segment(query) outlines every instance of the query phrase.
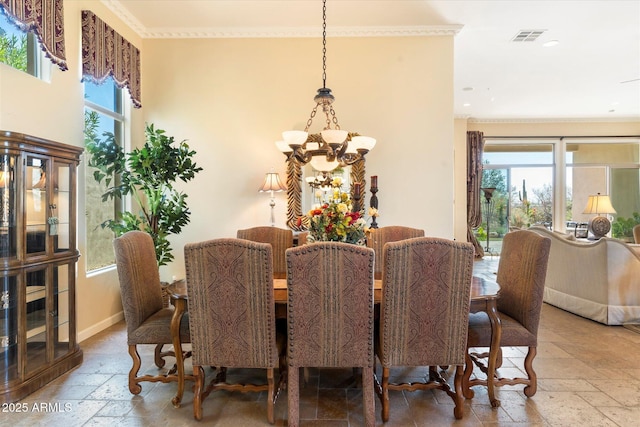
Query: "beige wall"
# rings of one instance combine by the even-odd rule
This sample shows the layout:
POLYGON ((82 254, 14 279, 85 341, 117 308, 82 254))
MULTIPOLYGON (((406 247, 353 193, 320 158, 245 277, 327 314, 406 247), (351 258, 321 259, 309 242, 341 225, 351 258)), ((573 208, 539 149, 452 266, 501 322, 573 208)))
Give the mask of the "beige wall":
MULTIPOLYGON (((285 129, 303 129, 311 111, 316 90, 322 85, 321 43, 315 38, 277 39, 144 40, 143 70, 144 80, 143 90, 145 118, 179 139, 187 139, 197 154, 196 160, 204 169, 186 188, 193 219, 181 235, 173 238, 177 262, 160 270, 164 277, 184 277, 183 247, 185 243, 213 238, 234 236, 238 228, 269 224, 269 195, 256 192, 265 175, 272 167, 284 177, 285 171, 284 157, 273 144, 285 129)), ((378 174, 380 225, 404 224, 425 229, 428 235, 453 238, 454 163, 452 97, 452 37, 394 38, 336 38, 328 41, 327 83, 336 97, 334 106, 342 128, 378 138, 377 146, 367 155, 367 178, 378 174)), ((276 225, 284 227, 286 202, 285 193, 276 194, 276 225)), ((319 115, 310 130, 316 132, 322 129, 323 121, 319 115)))

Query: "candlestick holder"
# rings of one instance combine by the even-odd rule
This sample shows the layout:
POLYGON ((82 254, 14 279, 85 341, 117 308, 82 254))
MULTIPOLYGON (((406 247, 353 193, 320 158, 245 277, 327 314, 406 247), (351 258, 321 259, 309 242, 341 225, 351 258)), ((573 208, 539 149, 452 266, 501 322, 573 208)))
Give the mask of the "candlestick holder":
MULTIPOLYGON (((377 180, 377 176, 371 176, 371 185, 370 190, 371 194, 370 201, 370 207, 378 210, 378 199, 376 195, 378 191, 377 180)), ((376 216, 372 216, 371 228, 376 229, 379 227, 376 221, 376 216)))

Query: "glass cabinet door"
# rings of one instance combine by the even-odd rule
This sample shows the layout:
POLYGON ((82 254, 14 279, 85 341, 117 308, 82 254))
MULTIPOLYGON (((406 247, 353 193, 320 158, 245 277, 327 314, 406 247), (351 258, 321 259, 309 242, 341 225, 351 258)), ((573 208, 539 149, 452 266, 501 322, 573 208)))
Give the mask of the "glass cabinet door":
POLYGON ((17 302, 18 298, 17 289, 17 277, 13 275, 0 276, 0 383, 6 383, 18 377, 18 365, 17 361, 18 351, 18 311, 17 302))
POLYGON ((70 222, 71 200, 70 194, 71 184, 70 180, 71 172, 71 164, 55 161, 53 168, 53 179, 52 184, 53 188, 52 203, 49 207, 48 220, 49 234, 54 243, 54 252, 66 251, 70 249, 70 222))
POLYGON ((47 293, 46 278, 47 266, 26 272, 26 371, 30 372, 42 366, 47 363, 47 293))
POLYGON ((53 309, 52 313, 53 325, 53 338, 54 358, 62 357, 68 354, 71 349, 70 345, 71 327, 70 321, 71 315, 70 308, 73 301, 70 300, 69 284, 72 279, 69 272, 73 270, 73 266, 68 264, 53 266, 53 309))
POLYGON ((27 255, 31 254, 44 253, 46 250, 46 228, 48 213, 47 186, 48 182, 46 170, 47 168, 47 162, 45 158, 28 155, 26 158, 26 168, 25 177, 26 181, 25 196, 26 246, 26 251, 27 255))
POLYGON ((16 183, 15 179, 16 173, 15 168, 17 161, 17 156, 9 154, 0 154, 0 258, 16 258, 17 251, 16 238, 16 183))

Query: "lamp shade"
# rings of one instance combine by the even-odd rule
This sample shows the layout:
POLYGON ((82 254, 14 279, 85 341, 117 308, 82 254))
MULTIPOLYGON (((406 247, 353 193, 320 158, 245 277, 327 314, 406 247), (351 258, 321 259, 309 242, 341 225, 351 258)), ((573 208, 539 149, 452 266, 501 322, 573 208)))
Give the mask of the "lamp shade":
POLYGON ((332 172, 335 168, 339 166, 339 161, 335 160, 330 162, 327 160, 325 155, 316 155, 311 158, 310 163, 313 168, 318 171, 323 172, 332 172))
POLYGON ((276 146, 281 152, 286 153, 290 153, 293 151, 288 144, 284 141, 276 141, 275 144, 276 146))
POLYGON ((587 204, 582 214, 594 214, 598 215, 603 214, 615 214, 616 212, 611 203, 611 201, 608 195, 602 195, 599 193, 596 195, 590 195, 588 198, 587 204))
POLYGON ((278 192, 285 190, 286 186, 282 184, 278 173, 274 172, 266 173, 265 179, 262 185, 259 190, 259 192, 273 191, 278 192))
POLYGON ((288 145, 300 145, 304 144, 308 137, 308 133, 304 131, 292 130, 290 131, 286 131, 282 133, 283 138, 284 142, 288 145))

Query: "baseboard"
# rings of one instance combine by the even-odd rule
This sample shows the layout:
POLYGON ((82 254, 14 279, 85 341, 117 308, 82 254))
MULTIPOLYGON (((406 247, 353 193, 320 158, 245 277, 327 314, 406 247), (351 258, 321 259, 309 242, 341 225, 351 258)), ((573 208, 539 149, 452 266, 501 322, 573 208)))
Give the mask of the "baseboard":
POLYGON ((122 311, 117 313, 110 317, 83 330, 78 333, 78 342, 82 343, 81 342, 89 338, 107 328, 119 322, 124 319, 124 315, 122 311))

